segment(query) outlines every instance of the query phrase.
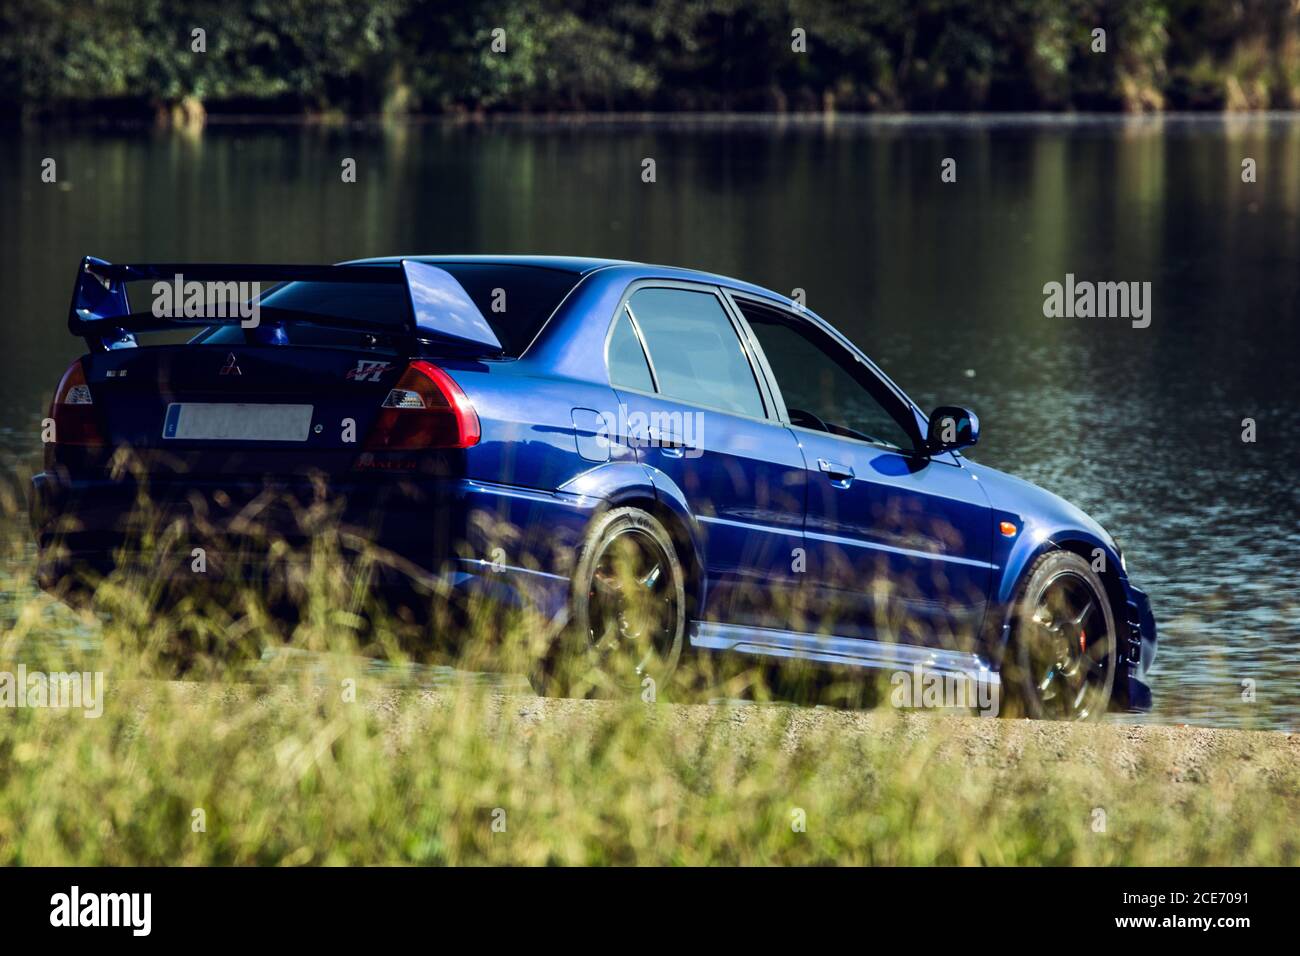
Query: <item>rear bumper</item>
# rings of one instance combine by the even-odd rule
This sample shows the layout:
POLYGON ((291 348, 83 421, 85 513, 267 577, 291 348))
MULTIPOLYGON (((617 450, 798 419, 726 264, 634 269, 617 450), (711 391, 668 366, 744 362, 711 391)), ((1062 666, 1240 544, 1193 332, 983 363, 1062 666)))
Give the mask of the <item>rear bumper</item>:
POLYGON ((254 583, 264 580, 271 541, 283 541, 293 553, 324 531, 339 530, 344 553, 368 550, 381 556, 374 579, 377 589, 403 595, 410 591, 460 597, 489 596, 508 605, 529 606, 553 618, 567 603, 572 562, 599 499, 460 479, 406 479, 363 481, 327 487, 304 480, 271 483, 213 479, 154 485, 143 509, 135 482, 95 478, 70 480, 52 471, 34 477, 28 510, 38 546, 38 582, 48 590, 69 590, 80 568, 105 573, 117 565, 123 553, 137 551, 149 532, 169 526, 184 528, 185 549, 157 567, 156 574, 181 584, 192 576, 190 545, 204 546, 208 577, 254 583))

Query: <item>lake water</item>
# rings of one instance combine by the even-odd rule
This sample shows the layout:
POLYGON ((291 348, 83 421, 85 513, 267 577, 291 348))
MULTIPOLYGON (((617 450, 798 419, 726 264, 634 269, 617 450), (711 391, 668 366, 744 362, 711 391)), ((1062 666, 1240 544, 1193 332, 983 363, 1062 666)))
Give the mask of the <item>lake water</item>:
POLYGON ((127 131, 7 130, 0 142, 0 330, 0 470, 29 468, 39 455, 39 422, 57 377, 82 347, 64 328, 74 270, 84 253, 115 260, 323 262, 392 253, 534 253, 590 255, 664 262, 732 274, 782 291, 805 290, 808 304, 851 336, 923 405, 966 403, 981 416, 985 436, 972 457, 1037 482, 1084 507, 1120 539, 1136 581, 1150 592, 1162 630, 1152 720, 1293 729, 1300 725, 1300 456, 1300 117, 1261 118, 814 120, 709 117, 677 121, 505 122, 476 126, 434 123, 391 126, 211 125, 199 135, 127 131), (1125 319, 1045 318, 1043 286, 1070 273, 1080 280, 1151 282, 1151 324, 1141 330, 1125 319), (58 183, 40 182, 45 157, 56 159, 58 183), (356 159, 357 183, 341 182, 343 159, 356 159), (956 160, 956 183, 940 182, 943 159, 956 160), (1256 421, 1257 442, 1242 442, 1243 418, 1256 421), (1257 182, 1241 181, 1245 158, 1255 160, 1257 182), (655 159, 656 182, 641 181, 645 158, 655 159))

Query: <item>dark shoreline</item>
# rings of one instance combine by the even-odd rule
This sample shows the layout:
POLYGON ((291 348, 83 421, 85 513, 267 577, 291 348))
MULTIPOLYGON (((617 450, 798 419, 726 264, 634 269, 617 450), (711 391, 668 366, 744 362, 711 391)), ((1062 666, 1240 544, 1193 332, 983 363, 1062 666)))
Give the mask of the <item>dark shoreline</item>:
POLYGON ((1182 110, 1139 113, 1116 111, 987 111, 961 112, 813 111, 577 111, 402 114, 390 116, 379 113, 211 113, 191 127, 160 124, 145 116, 66 115, 0 118, 0 128, 64 131, 71 130, 113 130, 151 132, 178 132, 206 128, 235 128, 244 126, 329 129, 443 125, 460 128, 544 128, 620 126, 701 128, 846 127, 962 128, 967 126, 998 127, 1143 127, 1246 124, 1300 119, 1300 109, 1249 111, 1209 111, 1182 110))

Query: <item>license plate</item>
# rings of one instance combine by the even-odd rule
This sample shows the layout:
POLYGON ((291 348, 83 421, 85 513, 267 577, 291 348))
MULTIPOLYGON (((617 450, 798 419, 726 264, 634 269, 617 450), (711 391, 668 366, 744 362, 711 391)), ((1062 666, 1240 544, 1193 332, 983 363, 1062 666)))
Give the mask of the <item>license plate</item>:
POLYGON ((313 414, 313 405, 218 403, 172 403, 168 406, 163 429, 163 439, 255 441, 283 441, 299 442, 307 440, 313 414))

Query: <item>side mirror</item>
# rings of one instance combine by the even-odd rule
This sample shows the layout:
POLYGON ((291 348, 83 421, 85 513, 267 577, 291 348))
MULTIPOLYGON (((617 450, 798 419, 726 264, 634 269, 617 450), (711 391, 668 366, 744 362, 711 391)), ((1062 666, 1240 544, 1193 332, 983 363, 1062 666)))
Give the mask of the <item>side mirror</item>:
POLYGON ((931 456, 972 446, 978 442, 980 429, 978 417, 971 410, 958 406, 940 406, 930 414, 925 452, 931 456))

